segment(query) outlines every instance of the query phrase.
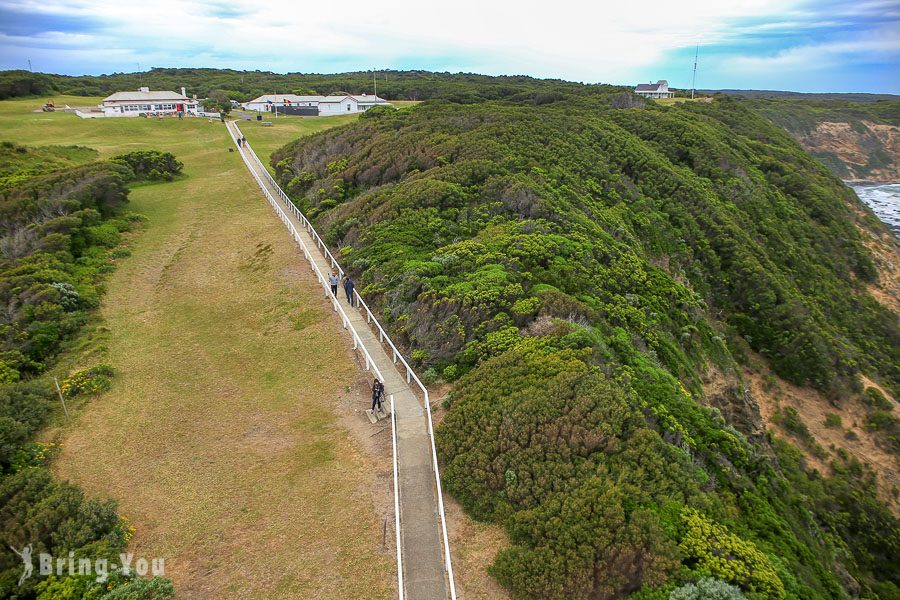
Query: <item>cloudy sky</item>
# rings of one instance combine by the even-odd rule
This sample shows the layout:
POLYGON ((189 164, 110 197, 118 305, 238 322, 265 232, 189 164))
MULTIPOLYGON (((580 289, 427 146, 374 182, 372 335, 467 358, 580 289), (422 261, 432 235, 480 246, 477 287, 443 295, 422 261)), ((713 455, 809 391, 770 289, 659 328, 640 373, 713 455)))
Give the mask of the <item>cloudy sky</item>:
POLYGON ((146 3, 94 0, 0 0, 0 69, 27 68, 30 59, 35 71, 71 74, 96 74, 162 67, 221 67, 282 72, 331 72, 388 68, 531 75, 587 82, 622 83, 667 79, 673 87, 690 87, 695 46, 700 45, 697 88, 725 88, 900 93, 900 0, 677 0, 512 1, 481 0, 423 1, 323 0, 309 2, 236 0, 196 2, 161 0, 146 3))

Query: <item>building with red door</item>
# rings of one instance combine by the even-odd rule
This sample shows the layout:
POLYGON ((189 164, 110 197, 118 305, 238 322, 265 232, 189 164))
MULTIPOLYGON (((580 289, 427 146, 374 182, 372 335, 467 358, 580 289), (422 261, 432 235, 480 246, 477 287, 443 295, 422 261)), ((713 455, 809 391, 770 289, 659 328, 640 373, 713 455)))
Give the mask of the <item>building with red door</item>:
POLYGON ((181 93, 170 91, 150 91, 148 87, 141 87, 137 92, 117 92, 107 97, 101 102, 100 107, 105 116, 112 117, 122 117, 165 114, 176 114, 180 112, 186 115, 197 115, 199 108, 198 100, 194 98, 188 98, 185 94, 185 89, 181 88, 181 93))

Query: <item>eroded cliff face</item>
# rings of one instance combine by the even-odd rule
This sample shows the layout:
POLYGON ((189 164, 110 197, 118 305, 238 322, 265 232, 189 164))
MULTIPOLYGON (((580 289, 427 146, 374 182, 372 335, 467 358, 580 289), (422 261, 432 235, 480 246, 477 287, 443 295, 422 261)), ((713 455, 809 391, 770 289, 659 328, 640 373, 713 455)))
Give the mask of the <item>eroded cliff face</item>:
POLYGON ((861 121, 853 124, 845 122, 824 121, 817 124, 815 130, 808 132, 788 131, 805 149, 818 158, 831 170, 843 179, 850 181, 866 181, 890 183, 900 181, 900 127, 888 124, 880 124, 869 121, 861 121))

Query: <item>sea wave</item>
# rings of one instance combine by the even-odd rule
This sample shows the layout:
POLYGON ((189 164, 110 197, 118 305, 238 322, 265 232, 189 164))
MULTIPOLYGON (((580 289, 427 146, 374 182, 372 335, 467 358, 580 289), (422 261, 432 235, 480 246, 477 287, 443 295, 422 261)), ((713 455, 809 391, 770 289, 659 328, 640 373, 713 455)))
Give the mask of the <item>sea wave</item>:
POLYGON ((855 185, 851 186, 861 200, 872 209, 876 216, 888 225, 896 235, 900 236, 900 182, 890 184, 868 185, 855 185))

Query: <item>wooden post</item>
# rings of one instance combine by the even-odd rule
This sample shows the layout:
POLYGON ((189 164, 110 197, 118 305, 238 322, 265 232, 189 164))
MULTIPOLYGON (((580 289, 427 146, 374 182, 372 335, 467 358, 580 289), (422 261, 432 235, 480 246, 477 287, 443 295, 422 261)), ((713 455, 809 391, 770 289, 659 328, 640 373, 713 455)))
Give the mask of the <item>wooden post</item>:
POLYGON ((64 410, 65 415, 68 420, 69 414, 67 408, 60 386, 56 377, 54 377, 54 380, 58 394, 64 410))

